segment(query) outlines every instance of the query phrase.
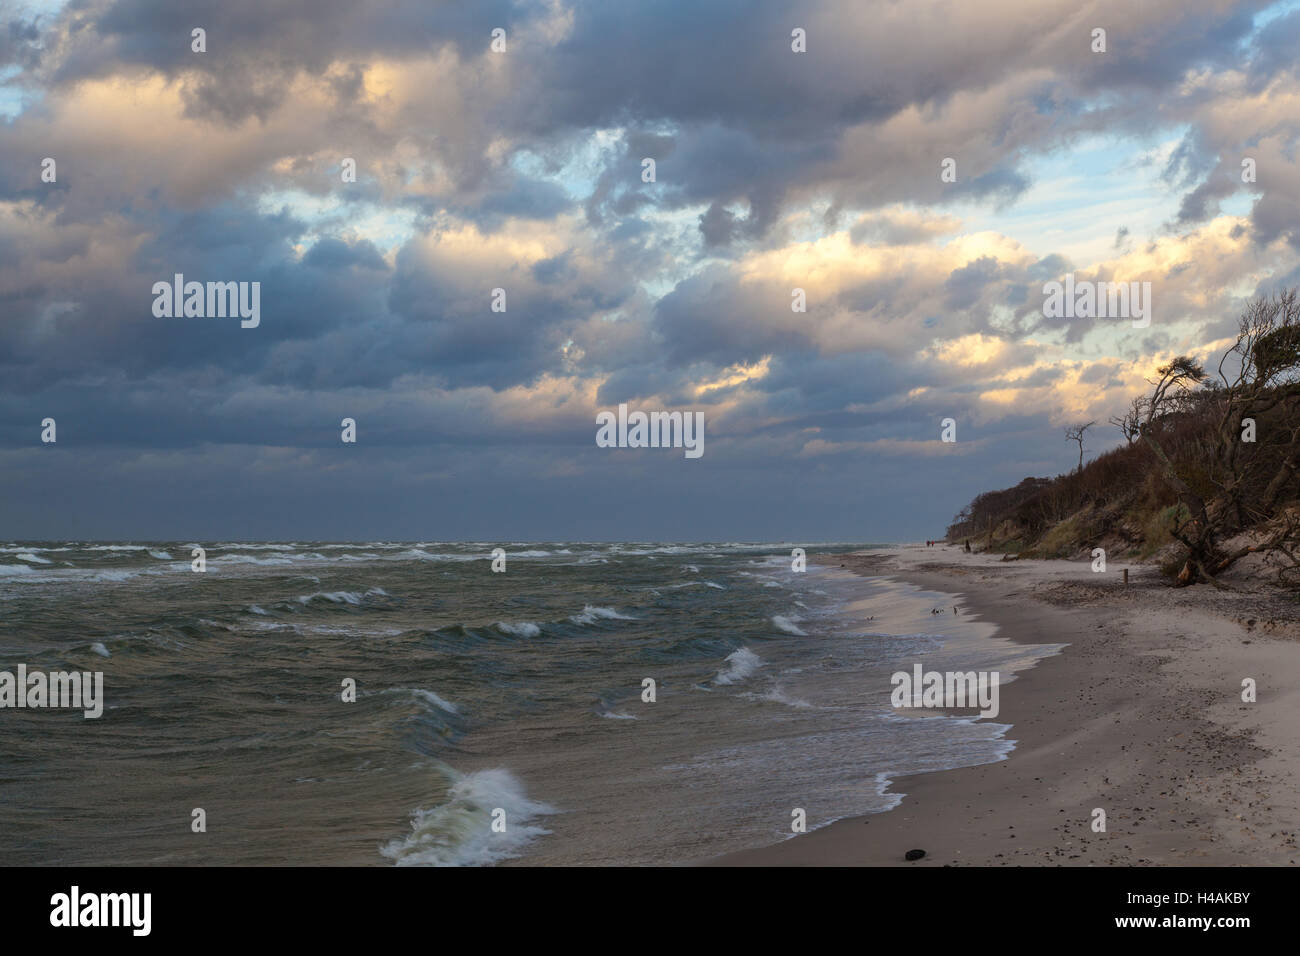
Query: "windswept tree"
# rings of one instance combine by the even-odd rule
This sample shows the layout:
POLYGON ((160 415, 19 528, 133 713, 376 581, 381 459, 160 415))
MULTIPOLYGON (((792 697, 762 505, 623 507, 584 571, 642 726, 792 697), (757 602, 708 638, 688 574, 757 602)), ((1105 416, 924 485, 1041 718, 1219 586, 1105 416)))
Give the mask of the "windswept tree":
POLYGON ((1251 301, 1240 316, 1237 340, 1217 364, 1218 382, 1211 382, 1205 368, 1190 356, 1180 356, 1158 369, 1140 431, 1181 503, 1170 531, 1187 549, 1187 559, 1177 578, 1181 584, 1211 581, 1247 553, 1264 551, 1276 554, 1284 563, 1283 574, 1300 575, 1300 534, 1291 505, 1300 493, 1297 470, 1300 465, 1300 306, 1295 289, 1251 301), (1184 412, 1197 407, 1207 413, 1211 427, 1180 454, 1178 423, 1184 412), (1268 526, 1262 540, 1229 550, 1223 543, 1244 529, 1268 526))
POLYGON ((1067 441, 1073 441, 1078 444, 1079 454, 1078 470, 1082 471, 1083 466, 1084 448, 1084 435, 1086 430, 1096 424, 1095 420, 1082 424, 1068 426, 1065 430, 1065 436, 1067 441))

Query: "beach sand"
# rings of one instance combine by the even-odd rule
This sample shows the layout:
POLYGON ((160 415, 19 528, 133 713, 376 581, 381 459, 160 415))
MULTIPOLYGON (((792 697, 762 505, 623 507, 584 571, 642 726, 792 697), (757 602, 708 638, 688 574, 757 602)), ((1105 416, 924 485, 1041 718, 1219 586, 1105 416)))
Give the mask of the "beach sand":
POLYGON ((906 796, 892 811, 839 821, 775 845, 720 857, 711 865, 1174 865, 1294 865, 1300 858, 1300 606, 1293 596, 1209 587, 1170 589, 1153 566, 1111 562, 1106 573, 1092 573, 1089 562, 1002 560, 999 554, 965 554, 960 547, 919 545, 833 558, 863 575, 885 574, 930 590, 952 593, 962 615, 997 623, 1000 636, 1027 643, 1068 643, 1062 654, 1045 659, 1001 689, 999 722, 1010 723, 1015 749, 1007 759, 988 765, 894 778, 889 790, 906 796), (1257 682, 1257 703, 1242 703, 1242 681, 1249 676, 1257 682), (1093 809, 1105 809, 1107 832, 1092 832, 1093 809), (927 852, 919 862, 904 862, 911 848, 927 852), (1125 566, 1131 573, 1127 589, 1121 581, 1125 566))

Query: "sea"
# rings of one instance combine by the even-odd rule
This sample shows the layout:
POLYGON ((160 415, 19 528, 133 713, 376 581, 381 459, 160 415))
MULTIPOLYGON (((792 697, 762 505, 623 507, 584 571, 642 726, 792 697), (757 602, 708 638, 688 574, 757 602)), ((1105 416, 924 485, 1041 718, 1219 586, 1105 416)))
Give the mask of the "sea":
POLYGON ((809 831, 841 818, 888 811, 901 800, 894 777, 1003 760, 1015 745, 1012 726, 993 719, 893 710, 890 675, 922 663, 927 670, 998 670, 1003 684, 1061 645, 1021 645, 998 637, 996 625, 960 612, 959 599, 883 576, 863 577, 840 566, 838 555, 875 548, 870 544, 487 542, 12 542, 0 546, 0 670, 102 672, 104 712, 96 720, 73 708, 0 709, 0 858, 9 865, 335 865, 354 866, 681 865, 788 839, 801 813, 809 831), (194 548, 202 546, 206 570, 194 571, 194 548), (794 547, 807 551, 806 570, 798 570, 794 547))

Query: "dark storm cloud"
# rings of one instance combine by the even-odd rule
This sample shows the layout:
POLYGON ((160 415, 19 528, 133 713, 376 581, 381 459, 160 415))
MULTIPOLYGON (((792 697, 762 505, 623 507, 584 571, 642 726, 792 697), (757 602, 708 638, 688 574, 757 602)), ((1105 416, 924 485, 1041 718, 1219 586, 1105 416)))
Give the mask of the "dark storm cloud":
MULTIPOLYGON (((558 6, 493 3, 392 4, 341 0, 205 1, 181 8, 161 0, 120 0, 78 7, 63 15, 57 43, 64 56, 50 82, 66 84, 123 69, 149 69, 201 79, 182 88, 192 112, 228 124, 266 115, 282 102, 293 76, 343 70, 332 81, 344 100, 357 91, 359 63, 376 56, 412 59, 449 45, 465 58, 484 57, 491 29, 501 25, 519 37, 504 59, 510 72, 508 96, 486 92, 493 123, 505 133, 543 143, 570 130, 631 123, 668 124, 675 133, 630 132, 628 156, 654 155, 664 166, 658 191, 621 190, 617 213, 631 214, 651 196, 670 207, 698 201, 707 207, 698 224, 706 247, 720 247, 765 236, 792 197, 820 187, 862 199, 862 190, 834 163, 844 132, 858 124, 883 121, 910 107, 943 108, 959 90, 987 88, 1022 69, 1057 70, 1056 95, 1040 87, 1026 103, 1007 102, 995 141, 1005 157, 1016 157, 1040 135, 1059 136, 1055 123, 1034 127, 1013 121, 1021 107, 1061 102, 1071 89, 1128 96, 1133 88, 1174 84, 1188 67, 1234 63, 1257 3, 1208 12, 1168 2, 1136 15, 1107 4, 1110 53, 1091 54, 1084 34, 1070 39, 1042 27, 1056 14, 1048 5, 1034 15, 1008 16, 973 49, 954 21, 952 32, 936 31, 894 9, 821 3, 794 10, 776 1, 694 4, 657 0, 634 4, 574 3, 570 27, 554 45, 536 42, 527 31, 556 18, 558 6), (796 20, 810 31, 809 53, 790 52, 790 28, 796 20), (209 31, 209 54, 190 53, 189 30, 197 23, 209 31), (745 216, 724 208, 737 200, 749 207, 745 216)), ((1029 186, 1013 162, 976 162, 953 185, 950 195, 1009 201, 1029 186)), ((546 186, 519 184, 519 194, 485 197, 485 217, 523 211, 544 217, 563 205, 559 195, 529 200, 523 191, 545 194, 546 186)), ((464 187, 483 166, 457 151, 485 146, 476 136, 438 147, 464 187)), ((937 199, 936 186, 895 177, 875 187, 878 198, 937 199)), ((1272 26, 1256 67, 1281 68, 1271 51, 1282 48, 1292 17, 1272 26)), ((1145 121, 1147 115, 1122 101, 1104 113, 1120 123, 1145 121)))
POLYGON ((663 339, 666 359, 673 364, 687 364, 693 361, 709 361, 723 367, 740 362, 753 362, 770 353, 807 346, 808 340, 805 328, 793 322, 762 321, 790 315, 790 292, 779 298, 771 290, 742 285, 725 269, 717 266, 681 282, 657 303, 654 327, 663 339))
POLYGON ((40 51, 38 44, 41 33, 38 19, 30 22, 14 19, 0 23, 0 68, 14 65, 27 69, 34 67, 38 63, 40 51))
MULTIPOLYGON (((814 39, 807 55, 789 52, 792 11, 780 2, 685 4, 654 0, 636 5, 574 4, 572 31, 554 48, 521 42, 508 54, 513 78, 510 100, 494 105, 494 120, 506 130, 544 140, 567 128, 592 128, 638 120, 675 124, 683 154, 671 183, 684 199, 711 203, 701 228, 711 245, 764 234, 789 190, 810 187, 849 126, 886 119, 909 106, 942 101, 964 86, 988 85, 1019 67, 1036 66, 1054 52, 1027 24, 1007 24, 1010 35, 1001 42, 1015 56, 975 57, 960 53, 961 39, 924 32, 916 23, 885 21, 900 32, 895 42, 916 41, 938 56, 905 64, 878 54, 885 38, 876 32, 854 33, 867 23, 826 3, 802 11, 814 39), (756 212, 740 221, 720 207, 743 198, 756 212), (843 30, 832 29, 840 16, 847 21, 843 30)), ((250 116, 263 118, 283 100, 294 74, 320 74, 338 62, 348 71, 334 81, 342 93, 357 86, 354 61, 371 56, 412 57, 449 43, 468 58, 483 55, 492 27, 526 27, 549 13, 544 6, 525 8, 504 3, 419 5, 337 2, 319 3, 205 2, 183 8, 156 0, 122 0, 69 15, 61 43, 69 49, 53 83, 67 83, 124 68, 153 68, 167 75, 194 74, 202 81, 184 89, 191 111, 232 125, 250 116), (209 53, 190 53, 189 31, 197 23, 208 31, 209 53)), ((1241 31, 1241 17, 1175 17, 1173 47, 1143 48, 1143 77, 1168 79, 1173 65, 1218 56, 1241 31)), ((1015 169, 994 167, 961 178, 956 190, 974 196, 1014 196, 1027 186, 1015 169)), ((644 133, 628 140, 634 153, 665 153, 663 134, 644 133)), ((1087 74, 1095 89, 1134 81, 1111 66, 1087 74)), ((1010 153, 1018 146, 1009 133, 1001 145, 1010 153)))
POLYGON ((482 226, 500 225, 507 218, 551 219, 570 208, 573 202, 561 187, 551 182, 530 180, 515 176, 513 182, 504 190, 490 194, 475 207, 465 208, 464 214, 482 226))

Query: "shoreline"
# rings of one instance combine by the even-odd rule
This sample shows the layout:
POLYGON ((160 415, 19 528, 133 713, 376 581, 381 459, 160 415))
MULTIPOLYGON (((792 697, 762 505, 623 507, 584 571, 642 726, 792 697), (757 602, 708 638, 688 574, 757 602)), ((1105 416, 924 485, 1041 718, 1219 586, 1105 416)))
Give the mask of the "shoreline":
POLYGON ((903 796, 892 810, 840 820, 773 845, 727 854, 704 864, 729 866, 1160 865, 1293 865, 1300 855, 1300 626, 1292 617, 1261 617, 1266 603, 1249 592, 1218 593, 1206 587, 1169 589, 1151 566, 1111 562, 1107 573, 1093 574, 1087 561, 1011 561, 942 545, 906 547, 826 558, 864 576, 885 576, 955 597, 965 615, 998 625, 998 636, 1023 644, 1068 644, 1060 653, 1044 658, 1003 687, 998 722, 1013 725, 1006 738, 1016 743, 1008 758, 993 763, 891 778, 888 791, 903 796), (1241 681, 1248 676, 1257 682, 1258 702, 1241 702, 1241 681), (1106 813, 1106 832, 1092 832, 1094 808, 1106 813), (923 859, 907 863, 903 855, 914 848, 927 851, 923 859), (1131 573, 1128 588, 1120 580, 1124 567, 1131 573))

